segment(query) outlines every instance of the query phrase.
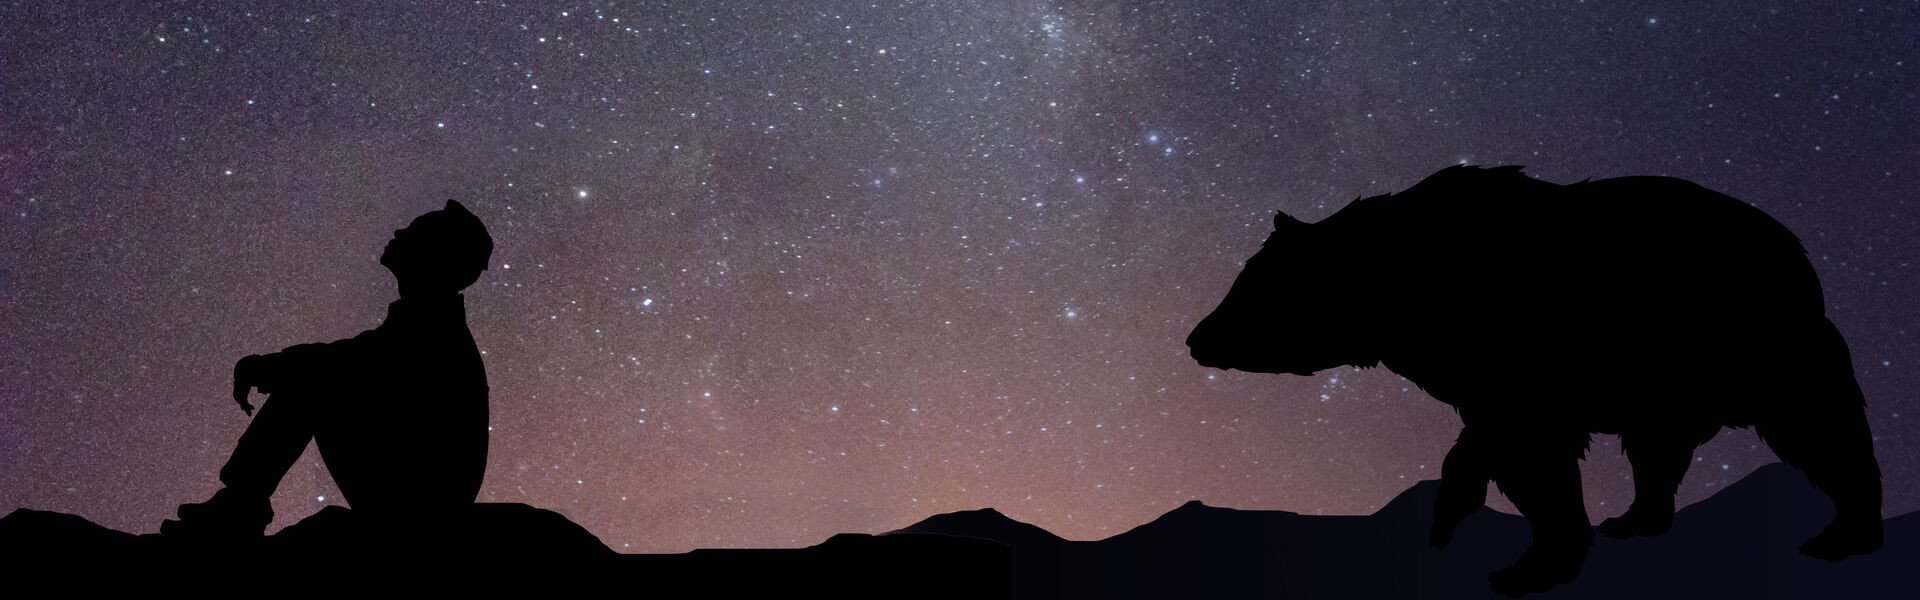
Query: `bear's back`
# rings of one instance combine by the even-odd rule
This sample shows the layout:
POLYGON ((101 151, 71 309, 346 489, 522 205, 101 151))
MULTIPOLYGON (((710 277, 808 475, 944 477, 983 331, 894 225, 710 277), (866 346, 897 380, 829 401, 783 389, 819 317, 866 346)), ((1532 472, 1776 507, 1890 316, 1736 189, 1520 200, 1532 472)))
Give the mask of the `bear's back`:
POLYGON ((1396 282, 1401 299, 1378 333, 1391 348, 1386 364, 1451 403, 1439 388, 1525 387, 1606 379, 1607 384, 1590 388, 1594 395, 1618 395, 1637 385, 1619 373, 1666 369, 1708 372, 1747 369, 1763 363, 1770 346, 1799 336, 1779 331, 1824 320, 1820 289, 1800 244, 1786 228, 1753 206, 1682 180, 1662 177, 1631 177, 1558 185, 1523 177, 1517 170, 1455 173, 1452 181, 1427 181, 1397 195, 1355 202, 1359 218, 1329 218, 1331 239, 1345 239, 1356 260, 1378 266, 1380 276, 1396 282))
POLYGON ((1818 285, 1801 245, 1789 230, 1753 206, 1682 180, 1664 177, 1629 177, 1560 185, 1537 181, 1512 172, 1512 177, 1494 177, 1492 169, 1479 180, 1462 178, 1438 187, 1425 182, 1399 194, 1354 202, 1356 218, 1343 218, 1348 209, 1323 222, 1355 262, 1393 274, 1421 292, 1420 300, 1458 314, 1495 314, 1544 310, 1685 311, 1716 307, 1720 313, 1761 310, 1769 314, 1822 315, 1818 285))

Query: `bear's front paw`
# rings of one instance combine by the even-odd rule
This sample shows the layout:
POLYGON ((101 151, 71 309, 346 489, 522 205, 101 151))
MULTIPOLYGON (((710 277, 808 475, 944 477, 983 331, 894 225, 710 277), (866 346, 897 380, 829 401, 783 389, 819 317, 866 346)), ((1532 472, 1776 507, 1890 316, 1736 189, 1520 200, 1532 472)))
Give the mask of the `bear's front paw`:
POLYGON ((1556 586, 1574 581, 1578 576, 1591 544, 1590 537, 1578 535, 1562 536, 1533 544, 1512 565, 1488 575, 1491 591, 1501 595, 1515 598, 1531 593, 1546 591, 1556 586))

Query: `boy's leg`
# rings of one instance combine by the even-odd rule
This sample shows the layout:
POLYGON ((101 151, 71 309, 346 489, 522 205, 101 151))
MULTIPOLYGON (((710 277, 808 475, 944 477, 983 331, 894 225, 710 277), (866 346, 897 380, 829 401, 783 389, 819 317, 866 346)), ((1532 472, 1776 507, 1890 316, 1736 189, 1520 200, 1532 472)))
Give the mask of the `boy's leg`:
POLYGON ((270 497, 286 473, 305 451, 315 432, 313 403, 310 398, 298 393, 282 392, 269 397, 242 435, 219 476, 226 488, 242 496, 264 500, 270 497))
POLYGON ((225 487, 204 503, 182 505, 177 512, 181 520, 163 523, 162 533, 261 536, 272 518, 270 497, 285 474, 304 452, 314 433, 316 415, 311 397, 295 393, 282 392, 269 397, 242 435, 219 476, 225 487))

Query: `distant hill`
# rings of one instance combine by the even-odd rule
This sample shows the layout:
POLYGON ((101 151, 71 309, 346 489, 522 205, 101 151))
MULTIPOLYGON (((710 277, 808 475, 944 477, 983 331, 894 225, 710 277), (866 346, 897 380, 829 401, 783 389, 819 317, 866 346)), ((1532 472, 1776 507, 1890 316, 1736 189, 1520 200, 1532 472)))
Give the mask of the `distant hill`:
MULTIPOLYGON (((902 530, 977 537, 1005 542, 1012 547, 1016 598, 1498 598, 1488 590, 1485 575, 1512 562, 1528 541, 1525 519, 1484 508, 1461 525, 1452 545, 1444 551, 1429 548, 1426 538, 1438 482, 1424 481, 1413 486, 1371 516, 1312 516, 1283 511, 1245 511, 1188 503, 1130 531, 1094 542, 1055 541, 991 510, 938 515, 902 530)), ((1799 555, 1795 548, 1832 518, 1832 506, 1792 467, 1773 463, 1711 497, 1678 512, 1673 532, 1661 537, 1612 540, 1600 535, 1578 581, 1528 598, 1920 598, 1913 569, 1920 566, 1920 512, 1887 520, 1887 545, 1875 554, 1831 563, 1799 555)))
POLYGON ((1066 540, 1040 527, 1012 519, 992 508, 939 514, 887 534, 922 533, 960 535, 992 540, 1018 547, 1048 546, 1065 543, 1066 540))

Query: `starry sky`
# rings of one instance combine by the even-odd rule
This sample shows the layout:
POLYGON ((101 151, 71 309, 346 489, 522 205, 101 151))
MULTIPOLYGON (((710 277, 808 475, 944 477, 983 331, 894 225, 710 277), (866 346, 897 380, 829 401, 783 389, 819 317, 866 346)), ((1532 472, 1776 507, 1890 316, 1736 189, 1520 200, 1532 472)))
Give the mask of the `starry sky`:
MULTIPOLYGON (((1682 177, 1758 205, 1803 238, 1867 394, 1890 517, 1920 508, 1920 311, 1920 205, 1920 7, 1912 2, 1104 2, 432 2, 428 3, 6 2, 0 18, 0 410, 0 507, 64 510, 125 531, 154 532, 177 504, 204 500, 247 419, 228 398, 233 361, 299 343, 341 339, 379 324, 397 291, 376 259, 390 232, 453 197, 486 220, 498 246, 466 303, 492 386, 491 456, 481 499, 555 508, 625 552, 812 545, 838 532, 889 531, 936 513, 990 507, 1075 540, 1106 538, 1196 498, 1215 506, 1328 514, 1367 514, 1416 481, 1433 477, 1460 424, 1452 410, 1385 369, 1336 369, 1308 377, 1219 372, 1194 365, 1182 342, 1265 238, 1276 209, 1313 222, 1360 196, 1395 192, 1450 164, 1520 164, 1545 181, 1660 174, 1682 177)), ((1692 503, 1776 458, 1750 431, 1728 431, 1700 450, 1679 498, 1692 503)), ((1584 469, 1588 513, 1595 521, 1624 511, 1632 490, 1616 439, 1599 436, 1584 469)), ((342 499, 311 451, 275 495, 276 529, 342 499)), ((1341 280, 1299 281, 1301 292, 1340 302, 1341 280)))

